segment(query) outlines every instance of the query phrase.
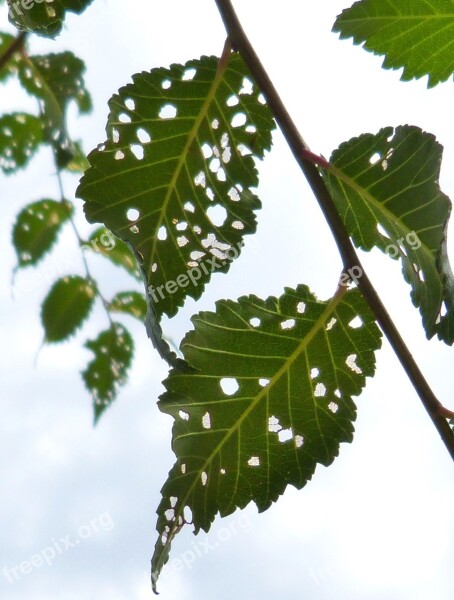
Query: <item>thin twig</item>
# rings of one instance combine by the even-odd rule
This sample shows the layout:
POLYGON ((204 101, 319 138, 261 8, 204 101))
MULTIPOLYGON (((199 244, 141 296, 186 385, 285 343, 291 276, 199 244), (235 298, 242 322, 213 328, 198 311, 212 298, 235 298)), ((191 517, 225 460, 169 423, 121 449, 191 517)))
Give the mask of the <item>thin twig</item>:
POLYGON ((454 460, 454 434, 446 419, 446 410, 439 401, 430 387, 410 352, 363 268, 342 220, 339 215, 332 198, 316 166, 309 157, 314 156, 300 134, 268 75, 255 52, 244 31, 233 7, 231 0, 215 0, 228 34, 233 49, 239 52, 261 90, 296 160, 304 174, 317 200, 331 230, 341 257, 345 274, 357 267, 363 275, 356 280, 357 284, 410 380, 453 460, 454 460))
POLYGON ((0 71, 2 70, 16 52, 20 52, 24 46, 25 41, 27 37, 27 32, 21 32, 12 42, 5 51, 0 57, 0 71))

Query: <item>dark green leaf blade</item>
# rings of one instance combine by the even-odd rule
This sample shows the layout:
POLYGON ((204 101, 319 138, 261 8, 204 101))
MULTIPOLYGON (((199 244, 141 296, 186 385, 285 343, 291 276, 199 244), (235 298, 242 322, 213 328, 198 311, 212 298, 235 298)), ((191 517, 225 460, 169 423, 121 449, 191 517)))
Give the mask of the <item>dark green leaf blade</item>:
POLYGON ((18 267, 33 266, 51 249, 64 223, 68 221, 73 210, 73 205, 69 202, 64 203, 49 199, 44 199, 27 205, 19 214, 13 228, 13 243, 18 259, 18 267))
POLYGON ((60 342, 70 337, 82 324, 88 316, 93 305, 96 292, 93 283, 82 277, 78 276, 67 276, 58 280, 51 289, 43 303, 41 311, 41 318, 45 333, 45 341, 49 343, 60 342))
POLYGON ((41 119, 32 115, 25 113, 14 113, 4 115, 0 117, 0 167, 5 174, 15 173, 19 168, 25 167, 43 140, 43 125, 41 119))
POLYGON ((324 175, 340 214, 355 245, 365 250, 377 247, 393 258, 401 258, 404 278, 412 287, 411 295, 414 306, 419 307, 427 337, 437 336, 451 346, 454 341, 454 280, 447 252, 446 232, 452 206, 448 197, 439 188, 439 176, 442 154, 442 148, 434 136, 412 126, 402 126, 395 129, 388 127, 381 130, 377 135, 365 134, 341 145, 333 154, 330 161, 333 166, 324 175))
POLYGON ((301 489, 311 477, 318 463, 329 466, 338 454, 340 442, 352 442, 356 408, 351 396, 360 394, 367 376, 373 376, 375 367, 375 352, 381 345, 381 335, 367 306, 357 289, 349 291, 342 287, 329 302, 318 301, 304 285, 295 290, 288 289, 279 299, 271 297, 264 301, 254 296, 240 298, 238 302, 219 300, 216 313, 204 312, 192 318, 196 330, 188 333, 181 346, 185 357, 199 372, 186 374, 173 370, 164 384, 167 390, 161 397, 159 409, 175 418, 172 446, 178 458, 162 490, 163 497, 158 509, 158 540, 152 562, 153 586, 168 557, 172 539, 186 522, 185 509, 190 509, 195 532, 208 530, 217 513, 224 516, 254 501, 261 512, 275 502, 289 484, 301 489))
POLYGON ((385 56, 383 67, 397 69, 403 67, 402 81, 429 75, 428 86, 432 87, 449 78, 454 72, 454 0, 400 0, 396 2, 385 2, 381 0, 360 0, 342 12, 336 20, 333 31, 340 32, 341 39, 352 37, 355 44, 364 43, 364 48, 377 54, 385 56))
POLYGON ((125 292, 120 292, 114 296, 114 297, 109 303, 107 307, 109 311, 127 314, 143 322, 145 319, 147 312, 147 304, 143 294, 136 291, 129 291, 125 292))
POLYGON ((110 328, 100 333, 97 338, 86 342, 85 346, 93 352, 95 356, 82 373, 85 384, 93 397, 94 419, 95 425, 104 412, 116 398, 119 388, 126 382, 127 374, 132 361, 134 350, 133 340, 128 330, 123 325, 113 322, 110 328))
POLYGON ((101 254, 115 265, 123 268, 132 276, 139 280, 143 280, 133 253, 125 243, 114 235, 111 231, 104 227, 96 229, 90 236, 87 242, 82 243, 82 251, 92 251, 101 254))
POLYGON ((133 248, 144 269, 146 282, 150 286, 158 319, 164 314, 173 317, 188 295, 196 299, 200 297, 213 269, 226 272, 232 259, 239 255, 244 236, 256 231, 255 211, 261 204, 251 190, 258 182, 254 158, 261 158, 270 147, 273 119, 240 57, 233 53, 228 64, 213 57, 133 75, 133 83, 122 88, 110 101, 111 110, 107 126, 108 140, 88 156, 91 165, 81 181, 77 195, 85 201, 84 208, 89 222, 101 222, 133 248), (198 279, 187 276, 192 268, 198 279))
MULTIPOLYGON (((14 73, 18 66, 20 59, 20 53, 14 53, 0 71, 0 82, 4 82, 10 75, 14 73)), ((14 36, 4 32, 0 32, 0 56, 3 56, 9 47, 13 44, 15 39, 14 36)))
POLYGON ((9 20, 13 24, 20 30, 27 31, 46 37, 56 37, 61 31, 66 12, 72 12, 80 14, 93 0, 52 0, 52 2, 40 0, 7 0, 9 9, 9 20))

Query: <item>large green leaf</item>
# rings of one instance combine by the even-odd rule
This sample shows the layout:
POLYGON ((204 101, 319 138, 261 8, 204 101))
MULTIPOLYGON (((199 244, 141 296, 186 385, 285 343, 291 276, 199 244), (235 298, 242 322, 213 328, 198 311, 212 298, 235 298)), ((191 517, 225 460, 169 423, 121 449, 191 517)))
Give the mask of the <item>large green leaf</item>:
POLYGON ((352 38, 356 44, 364 43, 364 48, 378 54, 385 55, 384 68, 403 68, 402 81, 429 75, 428 86, 432 87, 439 83, 448 79, 454 72, 454 0, 400 0, 392 2, 388 0, 361 0, 342 12, 337 18, 333 30, 340 33, 342 38, 352 38))
POLYGON ((352 442, 356 409, 352 397, 360 394, 367 376, 372 376, 375 368, 374 351, 380 347, 381 335, 366 304, 357 289, 350 291, 341 287, 332 300, 327 302, 318 301, 304 285, 295 290, 288 289, 279 299, 271 297, 264 301, 254 296, 240 298, 238 302, 218 301, 216 313, 204 312, 192 318, 196 330, 187 334, 182 344, 185 359, 199 371, 191 374, 173 370, 164 384, 167 390, 160 399, 159 408, 175 418, 172 447, 178 459, 161 491, 163 497, 158 509, 158 538, 152 563, 153 586, 168 557, 172 539, 185 523, 192 522, 195 531, 208 530, 217 513, 225 516, 253 501, 261 511, 266 510, 284 491, 288 483, 300 489, 310 480, 318 463, 329 466, 338 454, 340 442, 352 442))
POLYGON ((78 14, 82 13, 93 0, 8 0, 9 12, 9 19, 18 29, 31 32, 48 37, 54 37, 59 34, 62 28, 66 12, 72 12, 78 14))
POLYGON ((341 145, 333 154, 330 161, 332 166, 324 175, 346 227, 356 246, 369 251, 374 245, 393 258, 401 258, 404 278, 412 287, 411 297, 414 305, 420 309, 424 327, 429 338, 436 334, 448 344, 454 343, 454 280, 448 258, 446 234, 451 208, 451 200, 439 189, 439 174, 442 155, 442 148, 433 136, 423 132, 418 127, 404 126, 395 129, 388 127, 381 130, 377 135, 365 134, 341 145))
POLYGON ((73 208, 72 204, 68 202, 59 202, 49 199, 44 199, 27 205, 19 214, 13 228, 13 243, 18 259, 18 266, 23 267, 36 264, 51 248, 55 242, 63 224, 70 218, 73 208))
POLYGON ((270 113, 239 55, 233 54, 220 61, 214 57, 191 61, 184 65, 173 65, 168 69, 160 68, 133 76, 133 83, 125 86, 110 101, 110 113, 107 126, 108 140, 88 156, 92 166, 85 174, 76 193, 85 201, 85 211, 89 222, 101 222, 132 247, 142 267, 157 320, 164 313, 173 317, 188 295, 199 299, 214 270, 227 271, 233 258, 240 253, 243 237, 257 229, 254 212, 261 204, 251 190, 258 182, 254 158, 261 158, 270 146, 274 123, 270 113))
POLYGON ((67 276, 58 280, 51 289, 44 301, 42 306, 41 315, 42 323, 45 330, 45 340, 49 343, 61 342, 71 336, 82 324, 88 316, 93 304, 96 292, 93 283, 82 277, 78 276, 67 276))
POLYGON ((22 167, 26 166, 28 162, 35 152, 43 139, 43 125, 40 118, 24 113, 14 113, 0 116, 0 168, 6 174, 13 173, 22 167))
POLYGON ((126 382, 127 373, 132 361, 134 346, 133 340, 127 329, 119 323, 112 323, 110 328, 100 333, 97 338, 86 342, 85 346, 94 353, 94 357, 82 374, 86 386, 93 396, 94 419, 95 424, 107 408, 115 400, 119 387, 126 382))
POLYGON ((89 112, 91 108, 91 99, 90 95, 85 87, 83 75, 85 68, 85 63, 71 52, 40 56, 32 56, 21 61, 19 71, 19 79, 26 90, 41 101, 45 131, 45 140, 55 148, 59 167, 64 167, 73 160, 79 158, 80 149, 71 142, 66 127, 66 114, 68 106, 71 101, 75 102, 81 114, 89 112))

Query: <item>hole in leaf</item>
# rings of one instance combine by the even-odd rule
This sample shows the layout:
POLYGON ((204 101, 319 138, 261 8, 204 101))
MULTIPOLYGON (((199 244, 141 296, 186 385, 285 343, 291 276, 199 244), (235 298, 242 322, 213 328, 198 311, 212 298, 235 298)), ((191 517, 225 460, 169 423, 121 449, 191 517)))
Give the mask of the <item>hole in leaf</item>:
POLYGON ((253 91, 253 85, 252 81, 245 77, 244 76, 242 83, 242 87, 240 91, 239 92, 240 95, 251 95, 253 91))
POLYGON ((227 218, 227 211, 223 206, 219 205, 209 206, 206 213, 211 222, 217 227, 222 226, 227 218))
POLYGON ((220 167, 221 163, 219 158, 213 158, 210 162, 209 164, 209 168, 212 173, 216 173, 220 167))
POLYGON ((240 221, 234 221, 232 224, 232 228, 239 230, 243 230, 244 228, 244 224, 240 221))
POLYGON ((257 131, 257 127, 256 129, 255 125, 248 125, 245 130, 246 130, 247 133, 256 133, 257 131))
POLYGON ((235 95, 231 95, 227 100, 226 105, 227 103, 227 106, 231 107, 235 106, 239 104, 239 98, 235 95))
POLYGON ((184 474, 186 473, 186 464, 183 463, 180 468, 183 475, 184 474))
POLYGON ((262 387, 266 387, 270 382, 270 380, 266 378, 260 378, 259 381, 259 385, 262 387))
POLYGON ((120 138, 120 136, 118 131, 116 128, 112 128, 112 139, 114 143, 118 143, 120 138))
POLYGON ((292 429, 282 429, 282 430, 278 432, 278 437, 280 442, 283 443, 293 438, 293 434, 292 429))
POLYGON ((232 396, 239 390, 239 385, 236 379, 234 378, 222 378, 220 381, 220 386, 225 395, 232 396))
POLYGON ((336 389, 334 393, 335 396, 339 398, 341 398, 342 395, 339 389, 336 389))
POLYGON ((299 302, 296 308, 298 313, 303 315, 306 309, 306 304, 303 302, 299 302))
POLYGON ((164 241, 167 239, 167 228, 163 225, 159 228, 158 233, 158 235, 157 236, 159 240, 164 241))
POLYGON ((201 152, 205 159, 208 159, 212 157, 213 155, 213 150, 211 146, 207 143, 205 142, 201 147, 201 152))
POLYGON ((207 188, 206 190, 206 194, 210 201, 213 201, 215 197, 215 196, 211 188, 207 188))
POLYGON ((133 225, 130 229, 131 233, 136 234, 140 232, 140 231, 137 225, 133 225))
POLYGON ((169 499, 171 507, 174 509, 178 501, 178 498, 173 496, 172 495, 169 499))
POLYGON ((211 427, 211 417, 209 412, 207 412, 203 415, 202 420, 202 424, 203 428, 208 429, 212 428, 211 427))
POLYGON ((377 226, 377 231, 384 237, 388 239, 390 239, 386 231, 380 223, 378 223, 377 226))
POLYGON ((311 379, 315 379, 320 373, 319 369, 317 368, 312 368, 310 374, 311 379))
POLYGON ((227 178, 226 179, 226 174, 223 168, 221 168, 223 167, 219 168, 216 174, 218 181, 225 182, 227 178))
POLYGON ((206 486, 208 480, 208 476, 206 472, 202 472, 201 475, 201 481, 203 486, 206 486))
POLYGON ((189 243, 189 241, 187 237, 185 236, 180 236, 178 237, 177 238, 177 243, 179 247, 183 247, 189 243))
POLYGON ((126 215, 129 221, 133 222, 138 220, 140 216, 140 211, 134 208, 130 208, 129 210, 128 208, 126 215))
POLYGON ((190 507, 189 506, 185 506, 183 510, 183 513, 184 519, 187 523, 191 523, 193 518, 192 511, 190 507))
POLYGON ((253 456, 247 461, 249 466, 253 467, 257 467, 260 466, 260 461, 259 457, 255 456, 253 456))
POLYGON ((118 118, 121 123, 129 123, 131 122, 131 118, 128 114, 124 113, 120 113, 119 117, 118 118))
POLYGON ((217 129, 219 128, 219 120, 215 118, 215 120, 214 118, 211 124, 212 128, 216 130, 217 129))
POLYGON ((114 156, 115 160, 120 160, 124 159, 125 155, 124 154, 121 150, 118 150, 115 154, 114 156))
POLYGON ((267 104, 266 103, 266 100, 263 94, 261 93, 259 93, 259 95, 257 97, 258 102, 263 105, 267 104))
POLYGON ((238 113, 236 114, 235 114, 231 121, 231 124, 234 128, 243 126, 246 122, 246 115, 243 113, 238 113))
POLYGON ((176 229, 179 231, 184 231, 186 230, 188 226, 187 222, 183 221, 183 222, 176 224, 176 229))
POLYGON ((179 415, 182 420, 188 421, 189 419, 189 414, 186 412, 182 410, 179 410, 179 415))
POLYGON ((161 109, 159 113, 159 117, 162 119, 172 119, 176 117, 177 115, 177 109, 174 105, 170 104, 165 104, 161 109))
POLYGON ((162 81, 161 86, 164 89, 169 89, 171 87, 172 83, 169 79, 166 79, 162 81))
POLYGON ((220 474, 223 475, 227 474, 226 473, 226 470, 223 468, 220 469, 220 474))
POLYGON ((239 190, 234 187, 233 187, 228 191, 228 195, 231 200, 237 202, 241 200, 240 195, 238 191, 239 190))
POLYGON ((185 211, 192 213, 196 212, 195 211, 195 208, 193 204, 189 201, 185 203, 184 206, 185 211))
POLYGON ((195 261, 200 261, 200 259, 204 257, 206 254, 205 252, 197 251, 192 251, 190 254, 190 258, 195 261))
POLYGON ((130 149, 132 153, 138 160, 142 160, 144 156, 144 151, 143 147, 137 144, 132 144, 134 145, 131 145, 130 149))
POLYGON ((295 447, 297 448, 301 448, 303 446, 304 442, 304 437, 300 435, 296 435, 294 438, 295 447))
POLYGON ((230 162, 231 158, 231 151, 230 147, 228 147, 224 149, 222 153, 222 161, 226 164, 228 164, 230 162))
POLYGON ((332 329, 337 322, 337 319, 333 317, 329 322, 326 327, 326 330, 329 331, 332 329))
POLYGON ((350 321, 349 326, 350 327, 354 329, 357 329, 363 326, 363 322, 361 318, 358 316, 355 317, 355 318, 350 321))
POLYGON ((133 111, 134 109, 135 111, 135 101, 131 98, 127 98, 124 103, 126 108, 133 111))
POLYGON ((244 144, 239 144, 237 147, 237 149, 241 156, 247 156, 252 154, 252 152, 250 148, 244 144))
POLYGON ((139 128, 136 133, 138 140, 143 144, 145 144, 151 142, 151 137, 149 133, 144 129, 143 128, 139 128))
POLYGON ((252 327, 259 327, 261 323, 261 321, 259 318, 255 317, 254 317, 250 319, 249 322, 250 323, 252 327))
POLYGON ((335 402, 331 402, 328 406, 328 408, 331 412, 335 414, 338 411, 339 407, 335 402))
POLYGON ((357 356, 356 354, 352 354, 347 357, 346 362, 347 366, 355 373, 358 374, 362 374, 362 370, 357 366, 356 362, 357 356))
POLYGON ((169 509, 167 509, 164 514, 165 514, 165 516, 168 521, 172 521, 174 519, 175 513, 173 509, 171 508, 169 509))
POLYGON ((374 165, 382 158, 380 153, 376 152, 370 157, 369 161, 371 165, 374 165))
POLYGON ((200 171, 194 178, 194 182, 196 186, 200 186, 204 188, 206 187, 206 176, 204 172, 202 171, 200 171))
POLYGON ((318 383, 315 388, 314 392, 314 396, 317 397, 321 397, 325 396, 327 389, 326 391, 326 386, 322 383, 318 383))
POLYGON ((294 327, 296 323, 295 319, 289 319, 280 323, 280 326, 282 330, 288 330, 294 328, 294 327))
POLYGON ((279 421, 280 420, 273 415, 268 419, 268 431, 272 433, 277 433, 281 431, 282 427, 279 422, 279 421))
POLYGON ((153 263, 152 267, 152 271, 153 273, 157 271, 158 267, 157 263, 153 263))
POLYGON ((182 80, 184 81, 188 81, 193 80, 197 72, 195 68, 187 68, 184 72, 182 76, 182 80))

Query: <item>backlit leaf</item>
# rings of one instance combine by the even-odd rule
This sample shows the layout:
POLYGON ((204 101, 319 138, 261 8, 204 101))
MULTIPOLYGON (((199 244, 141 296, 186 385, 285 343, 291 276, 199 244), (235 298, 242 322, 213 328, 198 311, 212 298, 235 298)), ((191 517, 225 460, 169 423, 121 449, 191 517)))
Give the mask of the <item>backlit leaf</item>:
POLYGON ((107 408, 115 399, 119 389, 126 381, 128 370, 131 364, 134 350, 134 345, 131 335, 125 327, 118 323, 113 323, 109 329, 101 332, 97 338, 86 342, 85 346, 94 353, 94 357, 82 374, 86 386, 93 396, 94 419, 95 424, 107 408))
POLYGON ((58 280, 51 289, 43 303, 41 313, 42 324, 45 330, 45 341, 49 343, 60 342, 71 336, 82 324, 88 316, 93 304, 95 296, 95 290, 93 284, 83 277, 77 276, 67 276, 58 280))
POLYGON ((62 226, 69 218, 72 212, 72 205, 68 202, 63 203, 48 199, 44 199, 28 205, 18 214, 13 230, 13 242, 18 259, 18 266, 23 267, 36 264, 51 248, 55 242, 62 226))
POLYGON ((117 266, 124 268, 127 272, 138 280, 142 279, 140 271, 133 253, 127 245, 110 231, 104 227, 95 230, 90 236, 87 243, 86 241, 82 246, 83 251, 91 251, 101 254, 117 266))
POLYGON ((448 79, 454 72, 454 0, 399 0, 392 2, 388 0, 361 0, 342 12, 337 19, 333 30, 340 33, 342 38, 352 38, 356 44, 364 43, 364 48, 380 55, 385 55, 383 67, 397 69, 403 67, 402 81, 429 75, 428 86, 432 87, 439 83, 448 79))
POLYGON ((181 344, 185 359, 199 371, 186 374, 173 370, 164 383, 167 391, 161 396, 160 409, 175 419, 172 444, 177 460, 162 490, 162 500, 158 509, 158 538, 152 563, 154 585, 163 565, 167 562, 172 539, 185 523, 191 521, 195 534, 201 529, 208 531, 216 515, 225 516, 253 501, 262 512, 275 502, 289 484, 300 489, 311 479, 317 464, 329 465, 338 454, 340 442, 352 442, 356 409, 352 397, 360 394, 368 376, 373 376, 375 367, 375 352, 381 345, 380 333, 368 308, 357 289, 351 291, 341 288, 329 302, 318 301, 305 285, 295 290, 288 289, 279 299, 271 297, 264 301, 254 296, 240 298, 237 302, 223 300, 218 302, 216 312, 203 312, 193 318, 195 330, 188 333, 181 344))
POLYGON ((130 291, 128 292, 121 292, 115 295, 115 296, 108 305, 108 310, 115 312, 124 313, 134 317, 141 321, 144 321, 147 313, 147 304, 143 294, 135 291, 130 291))
POLYGON ((56 37, 61 31, 66 12, 72 12, 78 14, 82 13, 93 0, 7 0, 9 8, 9 19, 18 29, 35 33, 47 37, 56 37))
POLYGON ((43 140, 43 127, 41 119, 32 115, 24 113, 13 113, 4 115, 0 117, 0 167, 5 174, 14 173, 19 168, 25 167, 43 140))
POLYGON ((440 339, 451 345, 454 341, 454 280, 447 253, 446 231, 452 206, 448 197, 439 188, 439 174, 442 155, 442 148, 433 135, 423 132, 417 127, 403 126, 395 129, 388 127, 381 130, 377 135, 365 134, 341 145, 333 154, 330 161, 333 166, 325 174, 325 178, 349 233, 356 246, 369 251, 374 245, 391 257, 401 259, 404 278, 412 287, 411 295, 414 305, 420 309, 425 330, 428 338, 437 334, 440 339))

